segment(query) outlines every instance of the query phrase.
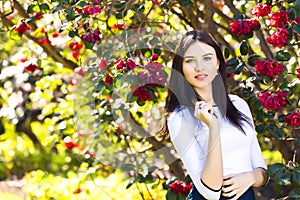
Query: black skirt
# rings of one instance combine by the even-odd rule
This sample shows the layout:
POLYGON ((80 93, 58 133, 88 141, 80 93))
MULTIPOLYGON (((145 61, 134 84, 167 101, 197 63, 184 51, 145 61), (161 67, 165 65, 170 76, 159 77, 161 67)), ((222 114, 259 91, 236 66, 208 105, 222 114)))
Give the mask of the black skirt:
MULTIPOLYGON (((188 200, 206 200, 198 191, 194 185, 193 186, 188 196, 188 200)), ((251 186, 238 200, 256 200, 254 192, 251 186)), ((222 196, 221 196, 219 200, 225 200, 228 198, 226 198, 222 196)))

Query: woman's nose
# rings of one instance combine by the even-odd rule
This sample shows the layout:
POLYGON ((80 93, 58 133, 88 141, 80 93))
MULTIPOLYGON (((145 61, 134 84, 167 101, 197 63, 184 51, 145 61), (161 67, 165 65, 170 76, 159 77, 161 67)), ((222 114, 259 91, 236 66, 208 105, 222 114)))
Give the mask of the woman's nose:
POLYGON ((203 70, 203 68, 200 62, 197 62, 195 66, 194 65, 194 70, 197 72, 199 72, 203 70))

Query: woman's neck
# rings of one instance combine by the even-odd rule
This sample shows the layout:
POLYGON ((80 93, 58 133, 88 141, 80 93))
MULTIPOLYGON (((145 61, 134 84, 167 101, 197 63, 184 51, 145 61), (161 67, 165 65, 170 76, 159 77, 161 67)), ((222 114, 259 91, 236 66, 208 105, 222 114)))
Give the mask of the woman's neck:
POLYGON ((194 87, 195 91, 200 98, 202 100, 206 102, 207 103, 215 104, 213 103, 215 103, 213 97, 212 89, 211 87, 208 87, 204 88, 195 88, 194 87))

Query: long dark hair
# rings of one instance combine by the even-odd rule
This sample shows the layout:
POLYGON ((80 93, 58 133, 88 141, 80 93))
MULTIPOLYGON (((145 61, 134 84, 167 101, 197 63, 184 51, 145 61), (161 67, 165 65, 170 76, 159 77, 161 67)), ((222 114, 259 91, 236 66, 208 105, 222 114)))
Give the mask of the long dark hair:
MULTIPOLYGON (((233 125, 245 133, 242 127, 242 123, 243 121, 251 125, 250 119, 244 114, 239 111, 233 104, 229 98, 226 83, 226 67, 223 55, 221 49, 211 35, 202 31, 189 31, 184 35, 176 49, 173 60, 171 74, 169 83, 168 92, 165 109, 167 113, 170 113, 177 109, 179 109, 183 106, 187 107, 191 111, 193 111, 196 101, 200 100, 200 98, 194 90, 190 84, 185 78, 182 71, 183 57, 186 51, 194 42, 199 41, 207 44, 213 47, 216 53, 217 58, 219 61, 219 65, 218 74, 215 78, 212 83, 213 97, 215 102, 219 108, 223 116, 229 120, 233 125)), ((164 132, 168 133, 168 129, 165 123, 164 132)))

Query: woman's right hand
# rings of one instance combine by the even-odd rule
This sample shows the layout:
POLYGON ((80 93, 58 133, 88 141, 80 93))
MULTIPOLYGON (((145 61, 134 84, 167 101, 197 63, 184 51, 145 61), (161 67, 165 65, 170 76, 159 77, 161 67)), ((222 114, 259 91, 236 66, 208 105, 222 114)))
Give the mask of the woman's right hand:
POLYGON ((215 117, 214 114, 213 106, 211 104, 207 103, 204 101, 198 101, 195 103, 195 107, 194 116, 196 117, 200 120, 204 122, 209 128, 212 124, 213 117, 215 117))

